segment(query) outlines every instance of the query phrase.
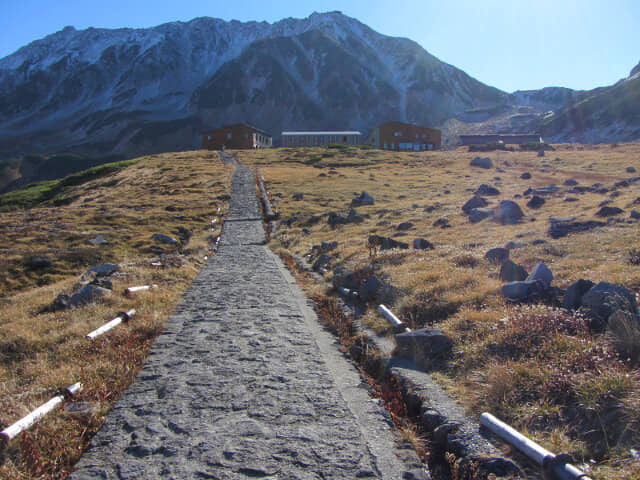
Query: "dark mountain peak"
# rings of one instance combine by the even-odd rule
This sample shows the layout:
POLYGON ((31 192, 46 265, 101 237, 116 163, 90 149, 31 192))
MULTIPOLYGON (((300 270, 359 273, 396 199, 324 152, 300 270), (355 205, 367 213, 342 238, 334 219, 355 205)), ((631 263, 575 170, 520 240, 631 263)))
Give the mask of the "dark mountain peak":
POLYGON ((631 71, 629 77, 633 76, 638 73, 640 73, 640 61, 631 71))

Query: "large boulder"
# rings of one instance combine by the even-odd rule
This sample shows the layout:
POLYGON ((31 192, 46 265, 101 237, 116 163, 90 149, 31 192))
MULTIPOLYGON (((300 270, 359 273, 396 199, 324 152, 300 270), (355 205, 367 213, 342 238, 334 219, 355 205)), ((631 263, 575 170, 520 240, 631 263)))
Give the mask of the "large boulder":
POLYGON ((596 216, 601 217, 608 217, 622 214, 624 212, 621 208, 617 207, 607 206, 603 206, 597 213, 596 211, 596 216))
POLYGON ((375 202, 374 198, 365 191, 362 191, 362 193, 354 198, 351 203, 354 206, 356 206, 373 205, 375 202))
POLYGON ((493 208, 473 208, 469 213, 469 221, 472 223, 477 223, 493 215, 493 208))
POLYGON ((546 289, 542 283, 535 281, 514 281, 504 284, 502 287, 502 294, 508 301, 515 302, 524 302, 532 300, 542 295, 546 289))
POLYGON ((563 308, 570 310, 576 310, 582 306, 582 298, 595 284, 591 280, 579 279, 579 280, 570 285, 566 290, 563 299, 563 308))
POLYGON ((504 263, 509 257, 509 249, 500 247, 490 249, 486 252, 485 257, 490 263, 497 265, 504 263))
POLYGON ((350 290, 357 291, 360 286, 360 275, 344 266, 340 265, 333 270, 333 276, 332 281, 334 288, 344 287, 350 290))
POLYGON ((585 310, 591 321, 591 328, 597 331, 601 331, 605 329, 610 316, 619 310, 634 315, 638 315, 638 308, 635 299, 635 295, 625 287, 607 282, 600 282, 583 295, 581 308, 585 310))
POLYGON ((553 279, 553 274, 549 268, 547 267, 545 263, 538 263, 533 269, 529 275, 526 279, 526 281, 534 281, 541 282, 545 287, 549 287, 553 279))
POLYGON ((534 195, 529 201, 526 206, 533 209, 537 209, 543 206, 546 200, 542 197, 537 195, 534 195))
POLYGON ((481 184, 479 188, 473 193, 477 196, 495 196, 500 194, 500 191, 498 189, 487 184, 481 184))
POLYGON ((583 222, 575 221, 575 217, 550 217, 550 226, 548 232, 549 236, 555 239, 563 237, 571 233, 576 233, 585 232, 606 225, 604 222, 594 221, 594 220, 583 222))
POLYGON ((500 280, 507 282, 518 282, 523 281, 527 278, 528 274, 525 268, 517 264, 511 260, 506 260, 502 265, 500 270, 499 275, 500 280))
POLYGON ((463 212, 468 215, 475 208, 482 208, 487 206, 488 202, 483 198, 478 196, 474 196, 466 202, 462 207, 463 212))
POLYGON ((88 284, 70 297, 68 304, 70 308, 73 308, 93 303, 103 298, 111 295, 111 290, 92 284, 88 284))
POLYGON ((524 216, 521 208, 516 202, 509 200, 504 200, 493 210, 493 220, 503 225, 510 225, 518 223, 524 216))
POLYGON ((427 240, 423 238, 417 238, 413 240, 413 248, 417 250, 427 250, 434 249, 434 245, 430 242, 427 240))
POLYGON ((409 245, 406 243, 397 241, 389 237, 384 237, 377 235, 371 235, 368 239, 368 247, 377 247, 381 250, 385 250, 397 248, 402 249, 408 249, 409 245))
POLYGON ((361 299, 366 302, 376 300, 378 293, 383 286, 383 284, 376 275, 372 275, 361 285, 358 292, 361 299))
POLYGON ((420 367, 427 369, 432 365, 434 361, 445 359, 449 356, 453 346, 452 340, 445 335, 442 330, 425 328, 396 335, 396 340, 397 346, 395 352, 397 356, 411 360, 420 367))
POLYGON ((477 156, 470 162, 470 166, 472 166, 486 169, 490 169, 492 166, 492 160, 488 157, 481 157, 477 156))

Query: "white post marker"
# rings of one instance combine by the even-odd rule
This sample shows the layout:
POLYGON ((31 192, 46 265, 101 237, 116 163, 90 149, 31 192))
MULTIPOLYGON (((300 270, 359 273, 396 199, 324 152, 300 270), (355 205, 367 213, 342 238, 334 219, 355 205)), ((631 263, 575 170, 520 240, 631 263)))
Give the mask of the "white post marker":
POLYGON ((21 419, 5 429, 0 434, 0 449, 4 449, 10 440, 14 438, 23 431, 30 427, 63 402, 66 398, 75 396, 82 388, 82 384, 78 382, 62 390, 62 392, 21 419))
POLYGON ((137 292, 144 291, 157 288, 157 285, 153 284, 155 285, 148 285, 140 286, 128 287, 125 291, 125 295, 130 295, 137 292))
POLYGON ((378 308, 379 312, 390 322, 395 330, 403 330, 408 332, 412 331, 406 326, 406 324, 400 320, 384 305, 380 304, 378 308))
POLYGON ((553 479, 562 480, 590 480, 588 476, 572 465, 567 462, 568 456, 562 455, 555 455, 492 415, 485 412, 480 416, 480 423, 485 427, 511 445, 515 447, 543 468, 553 479))
POLYGON ((123 322, 128 322, 131 317, 135 315, 136 311, 133 309, 125 312, 121 312, 114 319, 95 330, 86 335, 86 337, 92 340, 104 333, 110 330, 118 325, 123 322))

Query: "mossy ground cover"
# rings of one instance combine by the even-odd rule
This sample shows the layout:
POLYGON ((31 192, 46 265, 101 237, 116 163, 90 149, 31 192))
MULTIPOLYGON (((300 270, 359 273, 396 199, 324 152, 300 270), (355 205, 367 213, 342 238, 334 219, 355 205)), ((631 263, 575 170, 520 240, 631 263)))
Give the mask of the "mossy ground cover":
POLYGON ((90 404, 95 414, 86 417, 72 416, 60 408, 10 444, 0 471, 0 478, 64 478, 103 421, 104 415, 137 373, 151 344, 208 256, 213 255, 213 247, 227 208, 231 173, 214 152, 198 151, 148 156, 133 161, 101 166, 60 180, 38 185, 0 197, 4 210, 0 215, 0 380, 0 420, 4 428, 50 398, 57 389, 81 380, 85 387, 76 400, 90 404), (59 293, 70 293, 86 269, 102 263, 118 263, 121 270, 112 276, 113 294, 100 302, 70 310, 54 312, 45 311, 59 293), (131 309, 137 312, 128 324, 120 326, 92 342, 85 338, 86 334, 115 317, 118 312, 131 309), (176 246, 159 245, 150 238, 156 232, 190 239, 176 246), (155 284, 159 288, 128 297, 124 295, 125 287, 155 284), (34 268, 29 261, 36 257, 50 260, 50 266, 34 268), (88 241, 101 234, 109 244, 93 246, 88 241))
MULTIPOLYGON (((639 359, 622 355, 614 333, 593 334, 582 316, 545 304, 508 305, 502 297, 498 268, 483 257, 488 249, 515 242, 509 257, 529 271, 539 262, 545 262, 555 274, 553 284, 563 289, 580 278, 622 284, 637 294, 640 290, 640 270, 633 258, 639 247, 640 223, 630 218, 631 209, 639 210, 640 182, 614 187, 616 183, 639 174, 626 171, 628 166, 639 166, 640 146, 636 144, 608 146, 557 145, 543 157, 528 151, 491 151, 493 168, 483 169, 468 166, 475 154, 464 150, 400 153, 354 148, 281 149, 237 152, 240 161, 256 167, 263 175, 272 200, 283 221, 272 247, 301 256, 309 254, 313 245, 336 240, 335 261, 353 270, 372 271, 389 280, 397 290, 389 306, 414 329, 424 326, 442 328, 455 341, 454 357, 431 373, 476 416, 487 410, 518 428, 554 452, 568 452, 596 479, 633 479, 640 473, 640 392, 639 359), (460 208, 483 182, 496 187, 501 194, 487 198, 493 207, 501 200, 516 200, 524 212, 524 220, 514 225, 501 225, 487 219, 472 225, 460 208), (572 216, 581 221, 598 220, 606 223, 603 227, 554 239, 548 235, 551 216, 572 216), (392 250, 372 253, 366 244, 372 233, 411 244, 413 238, 424 237, 435 245, 434 250, 392 250), (332 227, 327 222, 328 212, 348 213, 352 198, 364 189, 375 198, 375 205, 356 207, 364 222, 332 227), (542 208, 528 208, 524 190, 558 184, 564 191, 547 197, 542 208), (570 187, 561 185, 572 178, 581 186, 602 184, 600 193, 562 193, 570 187), (595 215, 603 204, 620 207, 625 213, 606 219, 595 215), (413 224, 408 230, 397 229, 403 221, 413 224), (526 171, 532 175, 528 181, 520 177, 526 171)), ((380 334, 391 333, 372 302, 362 319, 380 334)))

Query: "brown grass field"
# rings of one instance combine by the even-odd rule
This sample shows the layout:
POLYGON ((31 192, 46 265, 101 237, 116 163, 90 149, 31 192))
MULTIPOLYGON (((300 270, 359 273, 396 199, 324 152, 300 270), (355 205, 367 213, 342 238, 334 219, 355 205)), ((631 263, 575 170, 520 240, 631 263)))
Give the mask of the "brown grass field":
POLYGON ((54 181, 0 197, 0 243, 2 247, 0 267, 0 420, 4 428, 50 398, 57 389, 81 381, 85 387, 74 401, 85 402, 93 415, 77 416, 58 409, 10 443, 0 470, 0 479, 64 478, 101 424, 107 411, 136 375, 154 338, 160 333, 165 322, 213 248, 227 207, 231 172, 222 163, 216 153, 200 151, 148 156, 102 175, 78 175, 71 185, 61 188, 54 181), (86 269, 102 263, 118 263, 121 269, 112 277, 114 293, 103 301, 79 308, 54 313, 42 311, 61 293, 69 293, 86 269), (123 324, 91 342, 84 335, 115 317, 117 312, 134 308, 138 312, 127 325, 123 324), (162 233, 174 236, 187 231, 193 232, 189 240, 178 246, 160 245, 151 240, 151 234, 162 233), (159 288, 130 297, 124 295, 125 287, 155 283, 159 288), (32 257, 44 257, 53 263, 45 269, 33 269, 26 266, 32 257), (87 241, 100 233, 109 245, 93 246, 87 241), (31 197, 48 198, 29 207, 31 197))
MULTIPOLYGON (((476 417, 484 411, 491 412, 556 453, 567 452, 594 479, 636 480, 640 474, 640 332, 592 334, 583 316, 547 304, 507 305, 500 292, 499 268, 483 258, 486 251, 512 241, 522 244, 510 251, 510 258, 530 271, 538 262, 545 262, 554 274, 553 285, 564 288, 580 278, 621 284, 637 294, 640 290, 640 223, 630 218, 632 208, 640 210, 640 183, 613 189, 613 183, 639 174, 625 171, 631 165, 640 170, 640 144, 584 146, 559 145, 539 158, 537 152, 501 151, 479 154, 461 149, 438 152, 393 153, 362 148, 282 149, 238 152, 239 160, 258 169, 264 177, 273 204, 284 220, 270 246, 286 257, 289 253, 305 257, 320 241, 339 241, 339 247, 331 253, 337 263, 356 271, 373 271, 396 287, 395 296, 387 299, 393 311, 413 328, 425 326, 443 329, 455 342, 454 356, 446 364, 435 366, 431 374, 476 417), (555 194, 539 209, 526 208, 527 198, 515 198, 525 214, 524 222, 502 226, 487 219, 472 225, 460 209, 482 182, 499 188, 500 196, 488 197, 494 205, 521 193, 529 187, 561 186, 566 179, 576 179, 580 185, 604 184, 607 193, 555 194), (552 240, 548 233, 550 216, 575 216, 579 220, 604 220, 595 216, 603 201, 623 209, 624 213, 608 220, 605 227, 552 240), (373 233, 408 243, 420 236, 435 244, 434 250, 386 250, 371 258, 366 239, 373 233), (331 228, 325 215, 332 211, 347 214, 352 199, 364 189, 375 198, 375 204, 356 208, 365 222, 331 228), (486 170, 468 166, 475 155, 492 157, 493 168, 486 170), (398 231, 397 226, 404 221, 414 224, 408 231, 398 231), (447 218, 449 229, 433 225, 441 218, 447 218), (524 171, 532 173, 529 181, 519 178, 524 171), (293 193, 303 193, 303 200, 293 200, 293 193), (567 203, 565 197, 575 197, 579 200, 567 203)), ((372 302, 363 316, 364 323, 380 334, 392 334, 372 302)), ((322 289, 325 296, 335 294, 329 289, 306 278, 308 292, 322 289)))
MULTIPOLYGON (((606 192, 577 195, 578 202, 565 202, 566 195, 550 196, 540 210, 526 208, 526 198, 516 199, 526 215, 522 223, 503 227, 487 219, 472 225, 459 209, 481 183, 497 186, 501 194, 491 200, 512 199, 529 187, 540 187, 572 178, 586 186, 599 182, 610 188, 614 183, 634 175, 626 172, 628 165, 640 169, 640 144, 588 146, 559 145, 541 158, 534 152, 488 152, 495 166, 488 170, 468 167, 475 154, 462 149, 438 152, 394 153, 361 148, 283 149, 236 152, 238 159, 263 174, 274 205, 289 226, 282 224, 269 245, 286 258, 289 254, 306 255, 323 240, 340 242, 333 254, 337 262, 354 270, 373 271, 395 286, 395 294, 384 301, 413 328, 431 326, 442 329, 455 341, 454 355, 448 362, 433 366, 432 375, 475 417, 486 410, 505 420, 555 453, 568 452, 593 479, 636 480, 640 471, 640 420, 639 333, 633 330, 626 336, 591 333, 583 317, 548 304, 508 305, 501 296, 497 268, 483 258, 486 250, 514 241, 523 245, 510 251, 512 259, 528 269, 544 260, 554 273, 553 284, 563 289, 578 278, 617 283, 640 292, 640 223, 628 217, 640 192, 640 183, 606 192), (574 216, 591 221, 603 200, 626 211, 600 228, 554 240, 548 236, 549 216, 574 216), (408 243, 420 236, 435 244, 433 251, 393 250, 379 252, 372 258, 366 244, 369 234, 387 235, 408 243), (326 215, 330 210, 347 214, 352 197, 364 189, 375 198, 375 205, 357 208, 365 222, 330 228, 326 215), (398 224, 409 221, 414 225, 406 232, 398 231, 398 224), (433 226, 444 216, 451 228, 433 226), (530 181, 519 178, 525 170, 532 174, 530 181), (293 200, 293 193, 304 193, 303 200, 293 200)), ((46 400, 59 388, 81 380, 85 387, 76 400, 93 407, 93 416, 77 417, 60 408, 9 445, 0 478, 64 478, 103 421, 106 412, 138 372, 149 347, 212 249, 227 208, 230 174, 213 152, 197 151, 148 156, 96 175, 82 174, 67 183, 41 185, 0 197, 0 234, 3 255, 0 261, 0 420, 4 428, 46 400), (61 293, 69 293, 88 267, 107 262, 120 264, 111 297, 90 306, 54 313, 42 311, 61 293), (130 307, 139 312, 128 325, 121 325, 92 343, 83 336, 130 307), (193 230, 189 242, 178 247, 161 246, 165 255, 160 259, 152 233, 176 234, 193 230), (157 283, 158 289, 128 298, 122 294, 127 286, 157 283), (26 266, 32 257, 46 257, 54 263, 48 268, 35 270, 26 266), (100 233, 110 244, 95 247, 86 242, 100 233)), ((379 335, 392 335, 371 302, 362 320, 379 335)), ((329 298, 336 292, 301 275, 304 288, 318 299, 329 298)))

